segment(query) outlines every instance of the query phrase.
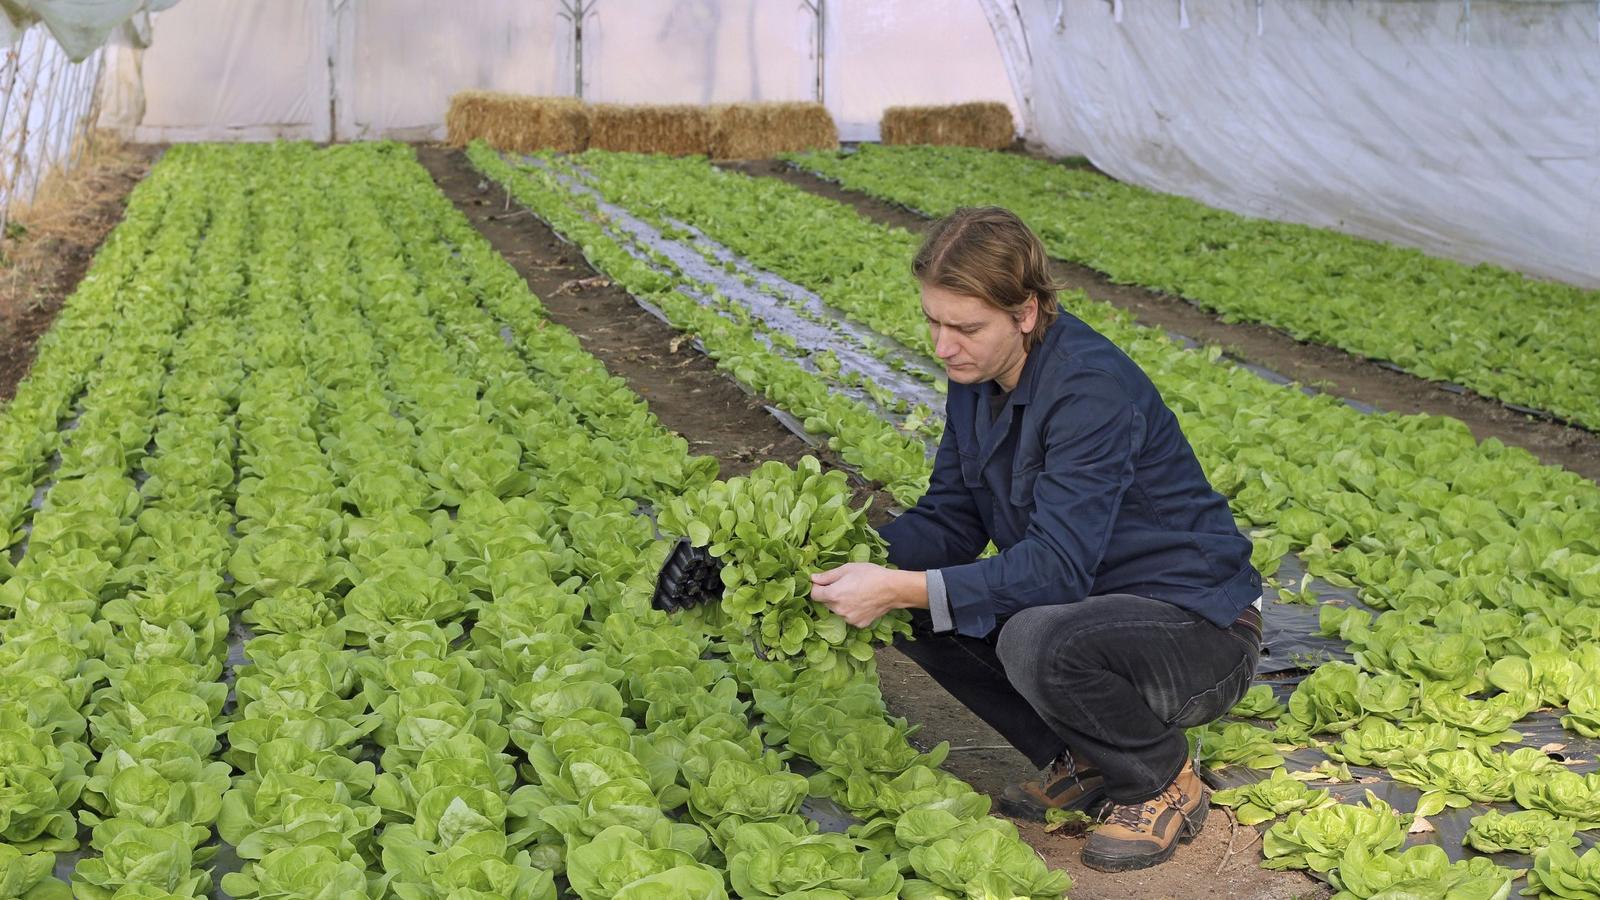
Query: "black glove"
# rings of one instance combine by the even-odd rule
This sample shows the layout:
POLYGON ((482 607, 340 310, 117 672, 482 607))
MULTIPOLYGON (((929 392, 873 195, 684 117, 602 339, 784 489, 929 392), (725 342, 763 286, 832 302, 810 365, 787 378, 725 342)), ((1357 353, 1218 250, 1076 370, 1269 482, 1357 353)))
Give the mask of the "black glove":
POLYGON ((689 608, 704 602, 720 602, 724 587, 720 577, 722 563, 710 554, 707 549, 694 547, 687 538, 680 538, 665 561, 659 574, 652 603, 655 608, 671 612, 689 608))

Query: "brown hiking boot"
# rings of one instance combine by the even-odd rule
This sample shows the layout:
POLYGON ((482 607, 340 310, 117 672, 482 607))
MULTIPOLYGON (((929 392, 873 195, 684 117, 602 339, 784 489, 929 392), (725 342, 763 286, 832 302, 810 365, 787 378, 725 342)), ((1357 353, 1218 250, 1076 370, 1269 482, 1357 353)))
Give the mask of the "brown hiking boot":
POLYGON ((1158 864, 1170 858, 1180 843, 1187 843, 1199 834, 1209 809, 1209 795, 1193 768, 1192 762, 1187 761, 1175 780, 1156 797, 1138 804, 1113 804, 1108 806, 1101 823, 1091 834, 1082 852, 1082 863, 1094 869, 1107 872, 1117 872, 1144 868, 1158 864))
POLYGON ((1039 778, 1018 784, 1009 785, 1002 794, 999 805, 1002 812, 1015 818, 1043 822, 1048 809, 1074 810, 1091 813, 1104 802, 1103 778, 1098 770, 1076 758, 1068 751, 1044 770, 1039 778))

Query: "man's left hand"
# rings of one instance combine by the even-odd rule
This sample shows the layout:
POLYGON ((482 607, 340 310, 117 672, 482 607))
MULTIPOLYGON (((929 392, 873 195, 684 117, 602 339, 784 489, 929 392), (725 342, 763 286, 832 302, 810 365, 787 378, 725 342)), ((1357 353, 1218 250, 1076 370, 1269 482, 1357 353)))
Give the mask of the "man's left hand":
POLYGON ((895 609, 926 605, 925 573, 893 570, 872 563, 855 562, 811 575, 811 598, 822 603, 852 626, 866 629, 887 613, 895 609))

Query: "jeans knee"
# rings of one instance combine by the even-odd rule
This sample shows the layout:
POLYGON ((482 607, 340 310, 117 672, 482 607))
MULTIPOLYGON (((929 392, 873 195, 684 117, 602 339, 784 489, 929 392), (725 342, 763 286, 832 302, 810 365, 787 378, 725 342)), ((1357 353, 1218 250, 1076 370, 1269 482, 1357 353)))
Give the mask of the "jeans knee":
POLYGON ((1043 626, 1043 608, 1035 607, 1021 610, 1009 618, 1001 628, 996 644, 996 653, 1013 685, 1025 693, 1042 674, 1044 658, 1044 642, 1048 629, 1043 626))

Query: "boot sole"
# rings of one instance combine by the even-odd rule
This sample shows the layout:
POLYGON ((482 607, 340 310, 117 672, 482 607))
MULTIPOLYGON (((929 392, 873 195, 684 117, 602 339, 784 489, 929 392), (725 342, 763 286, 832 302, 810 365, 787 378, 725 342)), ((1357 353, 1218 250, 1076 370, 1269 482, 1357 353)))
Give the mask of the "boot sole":
POLYGON ((1143 855, 1102 857, 1087 852, 1087 848, 1079 855, 1083 864, 1094 870, 1109 873, 1116 873, 1152 867, 1168 861, 1179 846, 1190 843, 1200 834, 1209 812, 1209 791, 1202 798, 1201 804, 1195 812, 1184 819, 1177 839, 1166 847, 1143 855))

